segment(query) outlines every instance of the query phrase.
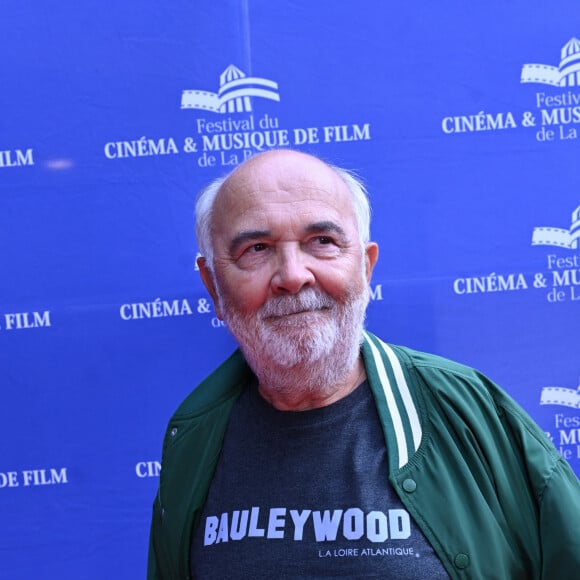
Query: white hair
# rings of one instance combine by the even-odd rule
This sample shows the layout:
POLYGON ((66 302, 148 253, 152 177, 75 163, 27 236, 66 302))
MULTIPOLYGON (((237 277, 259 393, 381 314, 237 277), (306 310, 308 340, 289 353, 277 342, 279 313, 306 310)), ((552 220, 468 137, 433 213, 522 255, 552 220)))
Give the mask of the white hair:
MULTIPOLYGON (((195 205, 196 225, 196 234, 199 252, 205 258, 207 267, 212 271, 214 256, 211 226, 212 222, 214 202, 222 186, 232 173, 216 179, 209 183, 199 194, 195 205)), ((351 171, 329 164, 325 164, 338 174, 346 185, 351 194, 360 241, 363 246, 370 240, 370 227, 371 209, 367 191, 361 180, 351 171)))

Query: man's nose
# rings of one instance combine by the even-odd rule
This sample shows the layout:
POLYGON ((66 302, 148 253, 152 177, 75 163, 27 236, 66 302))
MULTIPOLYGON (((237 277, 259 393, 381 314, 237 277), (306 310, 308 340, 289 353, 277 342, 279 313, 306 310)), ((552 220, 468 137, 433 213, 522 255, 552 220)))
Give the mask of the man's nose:
POLYGON ((315 282, 315 277, 309 266, 308 256, 298 248, 294 247, 290 248, 282 248, 277 252, 276 269, 272 278, 272 290, 277 294, 295 294, 304 288, 313 286, 315 282))

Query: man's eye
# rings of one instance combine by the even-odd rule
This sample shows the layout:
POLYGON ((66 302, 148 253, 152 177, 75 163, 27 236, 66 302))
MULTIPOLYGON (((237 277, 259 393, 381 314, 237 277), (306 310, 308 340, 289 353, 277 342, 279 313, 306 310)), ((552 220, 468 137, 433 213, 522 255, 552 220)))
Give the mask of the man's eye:
POLYGON ((267 245, 264 243, 258 243, 251 246, 250 250, 254 252, 261 252, 267 249, 267 245))
POLYGON ((332 244, 333 242, 332 238, 328 236, 319 236, 317 239, 320 244, 332 244))

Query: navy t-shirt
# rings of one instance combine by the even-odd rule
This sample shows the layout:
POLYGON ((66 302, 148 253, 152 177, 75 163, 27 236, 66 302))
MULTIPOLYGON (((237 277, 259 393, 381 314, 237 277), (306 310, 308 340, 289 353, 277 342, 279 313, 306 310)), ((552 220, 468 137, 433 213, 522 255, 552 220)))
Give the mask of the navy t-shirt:
POLYGON ((346 397, 326 407, 302 412, 284 412, 276 410, 259 395, 256 388, 248 389, 236 403, 227 430, 224 445, 192 545, 192 573, 196 579, 351 578, 441 579, 449 578, 436 554, 402 504, 388 481, 387 452, 372 393, 366 381, 346 397))

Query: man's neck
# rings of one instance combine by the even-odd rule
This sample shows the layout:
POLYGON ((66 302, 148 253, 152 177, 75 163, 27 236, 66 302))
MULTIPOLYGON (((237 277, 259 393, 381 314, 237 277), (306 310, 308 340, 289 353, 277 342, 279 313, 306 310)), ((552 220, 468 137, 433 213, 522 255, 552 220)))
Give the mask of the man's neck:
POLYGON ((359 356, 351 370, 347 373, 343 379, 332 385, 316 385, 301 383, 301 374, 299 370, 291 371, 294 378, 293 387, 289 388, 280 384, 271 378, 259 382, 258 389, 261 396, 277 409, 283 411, 304 411, 327 406, 343 398, 352 392, 366 377, 364 365, 361 357, 359 356))

